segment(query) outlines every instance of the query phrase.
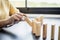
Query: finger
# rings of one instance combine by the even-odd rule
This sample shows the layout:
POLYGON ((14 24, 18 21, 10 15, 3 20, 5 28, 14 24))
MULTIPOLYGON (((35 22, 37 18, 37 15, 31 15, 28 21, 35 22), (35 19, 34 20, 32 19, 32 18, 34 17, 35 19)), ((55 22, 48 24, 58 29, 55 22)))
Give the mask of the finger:
POLYGON ((19 15, 15 15, 20 19, 24 16, 19 15))
POLYGON ((25 15, 24 13, 23 16, 27 17, 26 13, 25 15))
POLYGON ((19 15, 23 16, 23 13, 16 13, 19 15))
POLYGON ((18 21, 21 20, 15 15, 14 14, 13 18, 18 21))
POLYGON ((23 16, 27 17, 27 15, 23 13, 19 13, 17 14, 23 16))

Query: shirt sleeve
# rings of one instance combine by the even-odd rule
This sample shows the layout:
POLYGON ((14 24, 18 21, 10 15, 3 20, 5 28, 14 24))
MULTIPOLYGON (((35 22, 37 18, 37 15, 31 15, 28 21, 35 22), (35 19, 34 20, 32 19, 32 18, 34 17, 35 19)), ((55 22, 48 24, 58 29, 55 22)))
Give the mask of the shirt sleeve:
POLYGON ((19 13, 19 10, 10 3, 12 2, 9 2, 10 6, 10 12, 9 10, 10 15, 12 15, 16 13, 19 13))

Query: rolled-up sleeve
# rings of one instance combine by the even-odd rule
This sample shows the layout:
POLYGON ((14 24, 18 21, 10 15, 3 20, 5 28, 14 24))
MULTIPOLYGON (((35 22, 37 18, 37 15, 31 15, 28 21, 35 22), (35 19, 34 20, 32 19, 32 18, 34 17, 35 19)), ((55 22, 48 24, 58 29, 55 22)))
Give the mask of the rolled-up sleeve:
POLYGON ((16 13, 19 13, 19 10, 10 3, 12 2, 9 2, 10 6, 10 12, 9 10, 10 15, 12 15, 16 13))

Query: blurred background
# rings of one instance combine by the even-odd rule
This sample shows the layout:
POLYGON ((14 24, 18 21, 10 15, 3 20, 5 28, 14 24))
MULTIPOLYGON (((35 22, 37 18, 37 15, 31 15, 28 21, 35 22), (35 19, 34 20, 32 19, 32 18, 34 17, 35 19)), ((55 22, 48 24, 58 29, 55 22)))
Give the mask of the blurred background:
POLYGON ((20 7, 26 7, 26 3, 25 5, 26 1, 27 1, 27 7, 31 7, 29 8, 34 7, 60 7, 60 0, 10 0, 12 3, 12 4, 16 4, 13 6, 20 7))
MULTIPOLYGON (((54 40, 58 40, 58 32, 60 24, 60 0, 10 0, 13 5, 22 12, 26 14, 27 14, 27 15, 30 19, 31 20, 37 17, 44 16, 43 23, 43 24, 47 24, 48 28, 47 29, 47 36, 46 40, 50 40, 51 40, 51 25, 53 25, 54 23, 55 27, 54 36, 54 40)), ((34 36, 32 34, 32 29, 30 25, 25 21, 20 21, 20 22, 12 26, 7 28, 2 28, 4 29, 0 31, 0 40, 45 40, 45 39, 42 38, 43 31, 43 27, 41 27, 41 37, 38 39, 34 38, 34 36)), ((59 36, 59 38, 60 38, 60 37, 59 36)))
POLYGON ((45 14, 60 14, 59 10, 60 12, 60 0, 10 0, 14 6, 18 8, 18 10, 19 8, 21 12, 31 13, 29 14, 33 13, 36 14, 34 13, 45 14))

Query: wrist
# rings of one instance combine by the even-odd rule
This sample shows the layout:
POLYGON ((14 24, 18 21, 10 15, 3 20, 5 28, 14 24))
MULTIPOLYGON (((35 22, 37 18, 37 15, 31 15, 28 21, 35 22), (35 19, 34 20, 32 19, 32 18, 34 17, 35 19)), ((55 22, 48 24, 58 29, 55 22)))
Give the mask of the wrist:
POLYGON ((6 22, 5 27, 9 27, 13 25, 14 23, 14 19, 10 17, 7 21, 6 19, 6 22))

